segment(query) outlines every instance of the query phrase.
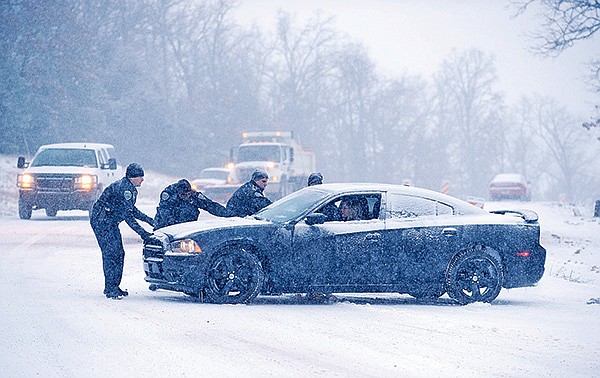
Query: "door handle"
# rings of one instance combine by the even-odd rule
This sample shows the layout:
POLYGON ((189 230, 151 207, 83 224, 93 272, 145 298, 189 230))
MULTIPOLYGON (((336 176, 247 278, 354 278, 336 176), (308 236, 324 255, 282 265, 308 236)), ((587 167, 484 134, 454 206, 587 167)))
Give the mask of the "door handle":
POLYGON ((457 236, 458 232, 457 229, 453 228, 444 228, 442 231, 442 235, 448 237, 457 236))
POLYGON ((365 240, 372 241, 379 241, 381 236, 381 234, 379 233, 370 233, 365 236, 365 240))

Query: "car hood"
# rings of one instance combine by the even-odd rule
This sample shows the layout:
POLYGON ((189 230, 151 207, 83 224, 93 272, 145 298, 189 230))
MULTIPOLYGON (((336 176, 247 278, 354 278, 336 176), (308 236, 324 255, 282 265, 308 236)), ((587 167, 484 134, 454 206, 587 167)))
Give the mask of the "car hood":
POLYGON ((42 173, 63 174, 95 174, 98 170, 98 168, 83 167, 65 166, 41 166, 37 167, 29 167, 23 171, 23 173, 38 174, 42 173))
POLYGON ((158 230, 156 230, 169 236, 173 239, 178 239, 185 238, 197 233, 212 230, 244 226, 251 226, 269 224, 272 222, 261 220, 257 220, 249 216, 245 218, 236 217, 228 218, 217 218, 204 219, 196 221, 183 223, 165 227, 158 230))

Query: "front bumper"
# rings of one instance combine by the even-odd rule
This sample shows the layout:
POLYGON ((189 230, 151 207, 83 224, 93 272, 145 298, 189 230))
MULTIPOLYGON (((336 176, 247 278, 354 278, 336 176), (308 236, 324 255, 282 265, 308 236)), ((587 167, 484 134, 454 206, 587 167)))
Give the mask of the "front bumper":
POLYGON ((58 210, 89 210, 92 206, 96 199, 96 190, 82 191, 49 191, 27 190, 20 190, 20 200, 26 202, 35 208, 39 209, 48 208, 52 208, 58 210))
POLYGON ((154 285, 158 288, 189 293, 197 293, 204 287, 207 265, 205 256, 201 255, 170 255, 166 254, 162 246, 152 245, 145 245, 143 266, 146 274, 145 281, 154 285))

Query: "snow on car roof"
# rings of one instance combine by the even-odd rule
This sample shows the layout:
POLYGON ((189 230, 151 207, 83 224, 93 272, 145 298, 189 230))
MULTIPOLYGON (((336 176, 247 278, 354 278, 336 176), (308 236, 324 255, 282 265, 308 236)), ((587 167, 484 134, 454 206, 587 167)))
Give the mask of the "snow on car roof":
POLYGON ((114 146, 110 144, 98 143, 91 143, 79 142, 77 143, 60 143, 44 145, 40 147, 41 149, 58 148, 83 149, 107 148, 114 148, 114 146))
POLYGON ((492 181, 493 182, 523 182, 524 180, 523 176, 521 174, 515 173, 500 173, 502 174, 497 174, 492 181))
POLYGON ((428 198, 434 200, 451 205, 454 207, 470 213, 484 213, 487 212, 462 200, 439 192, 427 189, 411 186, 393 184, 373 183, 329 183, 308 187, 335 193, 369 191, 382 191, 391 192, 418 197, 428 198))

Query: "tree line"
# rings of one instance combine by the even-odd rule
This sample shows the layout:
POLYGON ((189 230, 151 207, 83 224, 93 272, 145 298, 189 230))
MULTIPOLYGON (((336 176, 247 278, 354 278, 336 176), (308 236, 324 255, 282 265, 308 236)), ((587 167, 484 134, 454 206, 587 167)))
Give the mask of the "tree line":
POLYGON ((54 142, 79 141, 114 143, 122 163, 137 161, 149 168, 172 175, 193 178, 202 168, 226 164, 230 147, 239 143, 243 131, 292 130, 302 144, 316 151, 318 169, 324 173, 326 181, 369 181, 399 183, 409 179, 416 185, 439 190, 443 180, 451 181, 451 195, 486 197, 488 183, 497 172, 521 172, 532 181, 536 199, 556 199, 562 193, 570 200, 586 200, 599 195, 598 147, 577 118, 551 97, 525 97, 517 104, 506 104, 503 94, 494 88, 497 80, 493 55, 477 49, 451 52, 431 79, 418 76, 382 77, 378 72, 365 47, 336 30, 333 17, 317 14, 303 23, 284 11, 277 15, 276 30, 267 34, 257 28, 242 28, 233 18, 234 2, 229 0, 192 1, 180 0, 74 0, 57 2, 7 0, 0 2, 0 122, 0 154, 33 154, 39 145, 54 142))

